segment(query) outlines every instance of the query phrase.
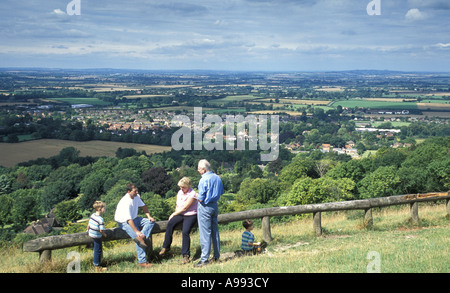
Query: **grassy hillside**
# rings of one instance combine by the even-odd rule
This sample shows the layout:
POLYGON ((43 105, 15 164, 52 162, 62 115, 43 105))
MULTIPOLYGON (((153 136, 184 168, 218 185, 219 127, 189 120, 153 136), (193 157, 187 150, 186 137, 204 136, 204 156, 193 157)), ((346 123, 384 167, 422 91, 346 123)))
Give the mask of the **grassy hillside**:
MULTIPOLYGON (((198 260, 186 265, 181 265, 181 235, 176 232, 170 254, 163 258, 156 258, 163 241, 163 234, 153 235, 155 257, 152 261, 155 265, 150 269, 137 268, 135 247, 133 243, 122 244, 104 250, 104 263, 108 268, 109 273, 127 273, 140 272, 163 273, 346 273, 365 273, 373 260, 369 254, 375 252, 379 257, 379 268, 382 273, 450 273, 450 219, 446 216, 445 203, 433 205, 419 204, 420 225, 414 225, 409 222, 409 207, 395 207, 373 210, 374 227, 367 229, 362 222, 363 215, 361 211, 322 214, 323 236, 317 238, 313 232, 311 215, 285 223, 271 224, 273 241, 269 244, 265 253, 257 256, 235 257, 233 252, 239 248, 242 229, 228 230, 221 231, 221 244, 222 262, 194 269, 193 265, 198 260)), ((43 266, 39 264, 37 253, 24 253, 19 248, 9 247, 0 251, 0 272, 66 272, 66 267, 71 260, 65 259, 70 251, 78 251, 81 256, 81 272, 93 272, 92 259, 92 250, 75 248, 52 251, 52 261, 43 266)), ((197 259, 200 254, 198 231, 194 231, 192 237, 191 254, 197 259)), ((262 239, 261 227, 256 225, 254 232, 256 239, 262 239)))

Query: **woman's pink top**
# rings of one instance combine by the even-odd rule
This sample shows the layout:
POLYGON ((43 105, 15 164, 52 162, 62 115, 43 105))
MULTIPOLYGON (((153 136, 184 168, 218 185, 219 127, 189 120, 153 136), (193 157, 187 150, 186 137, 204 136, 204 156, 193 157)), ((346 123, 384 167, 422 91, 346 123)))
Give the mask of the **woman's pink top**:
POLYGON ((183 208, 188 200, 188 199, 193 198, 195 198, 194 202, 191 205, 188 209, 188 210, 183 213, 182 214, 182 215, 187 216, 196 215, 197 213, 197 199, 196 201, 197 195, 196 193, 191 187, 186 194, 181 189, 178 191, 177 198, 177 203, 176 201, 177 208, 183 208))

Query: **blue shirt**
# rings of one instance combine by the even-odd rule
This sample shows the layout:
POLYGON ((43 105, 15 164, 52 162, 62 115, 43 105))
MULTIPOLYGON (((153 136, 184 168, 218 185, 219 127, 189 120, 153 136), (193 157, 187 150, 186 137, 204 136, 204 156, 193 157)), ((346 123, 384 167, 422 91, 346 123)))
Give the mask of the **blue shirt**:
POLYGON ((253 248, 254 247, 250 245, 247 243, 252 242, 253 243, 255 239, 254 240, 254 236, 251 232, 247 231, 244 231, 242 235, 242 238, 241 249, 246 250, 252 250, 253 248))
POLYGON ((219 176, 210 171, 203 174, 199 182, 198 189, 198 200, 203 204, 214 203, 218 201, 220 197, 224 192, 223 185, 221 180, 219 176))

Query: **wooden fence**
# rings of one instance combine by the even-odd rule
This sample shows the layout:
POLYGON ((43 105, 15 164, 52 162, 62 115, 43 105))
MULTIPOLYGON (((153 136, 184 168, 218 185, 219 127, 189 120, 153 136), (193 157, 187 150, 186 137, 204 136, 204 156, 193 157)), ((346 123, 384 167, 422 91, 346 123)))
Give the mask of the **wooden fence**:
MULTIPOLYGON (((313 225, 316 235, 320 236, 322 234, 321 219, 321 213, 326 212, 352 210, 365 210, 365 220, 369 227, 373 225, 372 212, 372 208, 409 204, 411 213, 411 219, 413 223, 419 223, 418 210, 418 203, 442 200, 446 200, 446 209, 447 215, 450 215, 450 192, 399 195, 387 197, 348 201, 280 207, 266 208, 218 215, 218 222, 222 224, 249 219, 262 218, 262 225, 263 239, 267 242, 271 242, 270 216, 295 215, 309 213, 313 213, 313 225)), ((40 260, 43 262, 51 259, 51 251, 57 249, 90 244, 92 241, 87 232, 78 233, 38 238, 24 243, 23 247, 23 251, 28 252, 39 252, 40 260)), ((110 241, 115 240, 128 239, 129 237, 124 231, 119 228, 105 230, 107 237, 102 241, 110 241)), ((165 232, 168 221, 160 221, 155 223, 152 234, 161 233, 165 232)))

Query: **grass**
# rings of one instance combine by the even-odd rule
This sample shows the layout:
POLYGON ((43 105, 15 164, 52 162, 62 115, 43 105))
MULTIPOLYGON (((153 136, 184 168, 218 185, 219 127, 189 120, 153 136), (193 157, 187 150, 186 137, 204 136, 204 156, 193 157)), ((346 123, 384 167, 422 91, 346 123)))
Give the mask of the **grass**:
MULTIPOLYGON (((242 230, 221 230, 221 262, 200 268, 193 268, 193 264, 198 260, 186 265, 181 265, 181 236, 179 232, 175 232, 171 251, 163 258, 157 257, 163 241, 164 234, 153 235, 154 252, 152 261, 155 265, 150 269, 141 269, 137 268, 135 245, 131 243, 119 245, 104 251, 104 263, 108 268, 108 273, 130 273, 141 272, 166 273, 365 273, 371 261, 368 254, 375 251, 379 256, 380 272, 385 273, 450 273, 450 226, 444 203, 430 205, 420 204, 419 209, 420 224, 411 224, 409 220, 409 207, 405 206, 373 210, 374 226, 370 229, 362 221, 363 215, 362 211, 357 211, 322 214, 323 235, 318 237, 313 234, 311 214, 287 223, 272 224, 271 228, 273 240, 263 255, 240 257, 231 257, 234 251, 239 249, 242 230)), ((0 272, 65 272, 70 260, 65 260, 69 251, 79 251, 81 258, 81 272, 94 272, 92 264, 92 249, 79 250, 75 248, 52 251, 52 261, 43 265, 39 263, 37 253, 24 253, 20 249, 9 247, 0 252, 0 272)), ((200 254, 198 231, 194 231, 191 237, 191 254, 197 259, 200 254)), ((256 225, 254 232, 257 241, 263 237, 260 226, 256 225)))

